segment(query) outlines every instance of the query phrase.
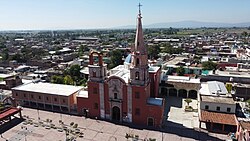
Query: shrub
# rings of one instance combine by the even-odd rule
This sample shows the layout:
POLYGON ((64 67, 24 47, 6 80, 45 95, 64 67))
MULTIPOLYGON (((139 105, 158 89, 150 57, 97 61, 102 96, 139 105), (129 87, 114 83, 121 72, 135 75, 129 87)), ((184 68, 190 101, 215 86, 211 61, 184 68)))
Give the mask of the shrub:
POLYGON ((78 126, 78 124, 74 124, 73 128, 77 128, 78 126))

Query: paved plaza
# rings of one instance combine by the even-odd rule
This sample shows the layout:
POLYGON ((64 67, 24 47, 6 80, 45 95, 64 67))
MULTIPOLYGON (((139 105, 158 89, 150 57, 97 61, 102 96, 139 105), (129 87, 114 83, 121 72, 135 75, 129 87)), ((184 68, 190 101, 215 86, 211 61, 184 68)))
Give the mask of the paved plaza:
MULTIPOLYGON (((185 106, 187 106, 187 104, 184 100, 186 99, 175 97, 167 97, 166 100, 165 116, 166 122, 166 126, 182 127, 182 126, 186 128, 199 128, 199 123, 198 112, 185 112, 185 106), (170 124, 173 123, 175 124, 170 124)), ((192 106, 195 111, 198 107, 197 106, 197 100, 193 99, 189 106, 192 106)))
MULTIPOLYGON (((203 140, 224 140, 228 138, 227 136, 218 134, 208 133, 205 131, 201 131, 195 128, 191 127, 197 125, 192 123, 192 121, 197 119, 190 116, 193 114, 189 113, 190 117, 186 116, 191 119, 187 121, 176 117, 183 116, 183 112, 178 115, 173 115, 172 113, 181 112, 177 110, 182 109, 182 106, 171 105, 170 110, 169 116, 164 130, 151 130, 143 128, 136 128, 131 126, 117 125, 114 123, 99 120, 91 119, 82 117, 44 111, 34 109, 24 108, 22 112, 25 118, 30 120, 20 121, 14 126, 2 133, 2 139, 0 136, 0 141, 40 141, 65 141, 66 137, 66 132, 63 130, 57 129, 63 125, 58 121, 62 120, 63 124, 69 129, 72 128, 69 123, 73 122, 78 124, 77 130, 82 133, 82 137, 75 135, 76 141, 127 141, 125 137, 126 133, 134 135, 138 135, 139 140, 149 139, 150 138, 155 139, 158 141, 180 141, 203 140), (54 124, 55 129, 51 128, 47 128, 46 124, 54 124), (43 122, 43 125, 39 124, 39 120, 43 122), (34 124, 27 123, 27 121, 30 121, 34 124)), ((69 137, 74 135, 67 134, 68 138, 69 137)), ((133 139, 132 138, 127 139, 130 141, 133 139)), ((15 123, 15 120, 11 121, 15 123)))

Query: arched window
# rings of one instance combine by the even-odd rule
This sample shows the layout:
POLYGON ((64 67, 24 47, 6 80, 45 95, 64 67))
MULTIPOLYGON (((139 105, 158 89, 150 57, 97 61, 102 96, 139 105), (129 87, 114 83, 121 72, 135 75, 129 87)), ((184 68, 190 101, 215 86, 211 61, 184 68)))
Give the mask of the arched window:
POLYGON ((140 63, 139 58, 137 58, 136 61, 136 65, 139 65, 140 63))
POLYGON ((139 80, 139 72, 136 72, 135 75, 135 79, 138 80, 139 80))

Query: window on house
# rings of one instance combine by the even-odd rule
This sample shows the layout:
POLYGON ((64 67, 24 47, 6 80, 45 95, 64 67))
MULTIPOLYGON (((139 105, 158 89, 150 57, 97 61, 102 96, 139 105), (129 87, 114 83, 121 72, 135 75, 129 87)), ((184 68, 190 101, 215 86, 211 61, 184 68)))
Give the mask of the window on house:
POLYGON ((136 72, 135 75, 135 79, 138 80, 139 80, 139 72, 136 72))
POLYGON ((96 94, 97 94, 97 88, 93 88, 93 93, 96 94))
POLYGON ((31 98, 33 98, 33 95, 31 95, 31 98))
POLYGON ((57 98, 54 98, 54 101, 57 101, 57 98))
POLYGON ((216 110, 219 111, 220 111, 220 107, 217 107, 216 110))
POLYGON ((41 99, 41 96, 39 96, 39 99, 41 99))
POLYGON ((98 103, 94 103, 94 109, 98 109, 98 103))
POLYGON ((18 93, 16 93, 16 96, 18 96, 18 93))
POLYGON ((139 46, 139 42, 137 42, 137 46, 139 46))
POLYGON ((138 99, 140 98, 140 93, 139 92, 135 92, 135 98, 138 99))
POLYGON ((231 108, 227 108, 227 112, 230 112, 231 110, 231 108))
POLYGON ((114 99, 117 99, 117 93, 114 93, 114 99))
POLYGON ((46 100, 49 100, 48 96, 47 98, 46 96, 46 100))
POLYGON ((63 103, 65 103, 65 99, 63 99, 63 103))
POLYGON ((141 109, 137 108, 135 110, 135 115, 140 115, 140 110, 141 109))
POLYGON ((26 97, 26 94, 24 94, 24 97, 26 97))
POLYGON ((209 108, 209 106, 207 105, 205 105, 205 109, 208 110, 209 108))

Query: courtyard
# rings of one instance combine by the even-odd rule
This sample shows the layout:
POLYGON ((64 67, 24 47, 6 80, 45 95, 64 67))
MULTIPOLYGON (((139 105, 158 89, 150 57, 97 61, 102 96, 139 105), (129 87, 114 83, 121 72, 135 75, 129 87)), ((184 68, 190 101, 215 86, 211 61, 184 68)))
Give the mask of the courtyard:
POLYGON ((1 129, 2 136, 0 137, 0 141, 63 141, 67 138, 73 138, 77 141, 123 141, 132 140, 132 138, 125 138, 125 134, 132 135, 139 140, 151 139, 155 139, 158 141, 175 141, 182 140, 186 141, 197 140, 225 140, 227 136, 209 133, 191 127, 197 125, 188 120, 187 121, 176 117, 180 117, 182 115, 175 115, 171 113, 179 112, 177 108, 172 105, 170 108, 170 113, 166 125, 164 129, 155 130, 151 130, 146 128, 133 126, 134 125, 129 126, 129 125, 126 126, 105 121, 64 114, 27 108, 24 108, 22 112, 26 120, 19 120, 18 118, 12 119, 11 123, 5 124, 6 127, 2 128, 1 129), (74 130, 74 133, 69 132, 70 130, 74 130), (76 123, 78 125, 73 127, 76 123), (70 125, 73 123, 74 125, 70 125), (67 128, 67 130, 63 129, 67 128))

